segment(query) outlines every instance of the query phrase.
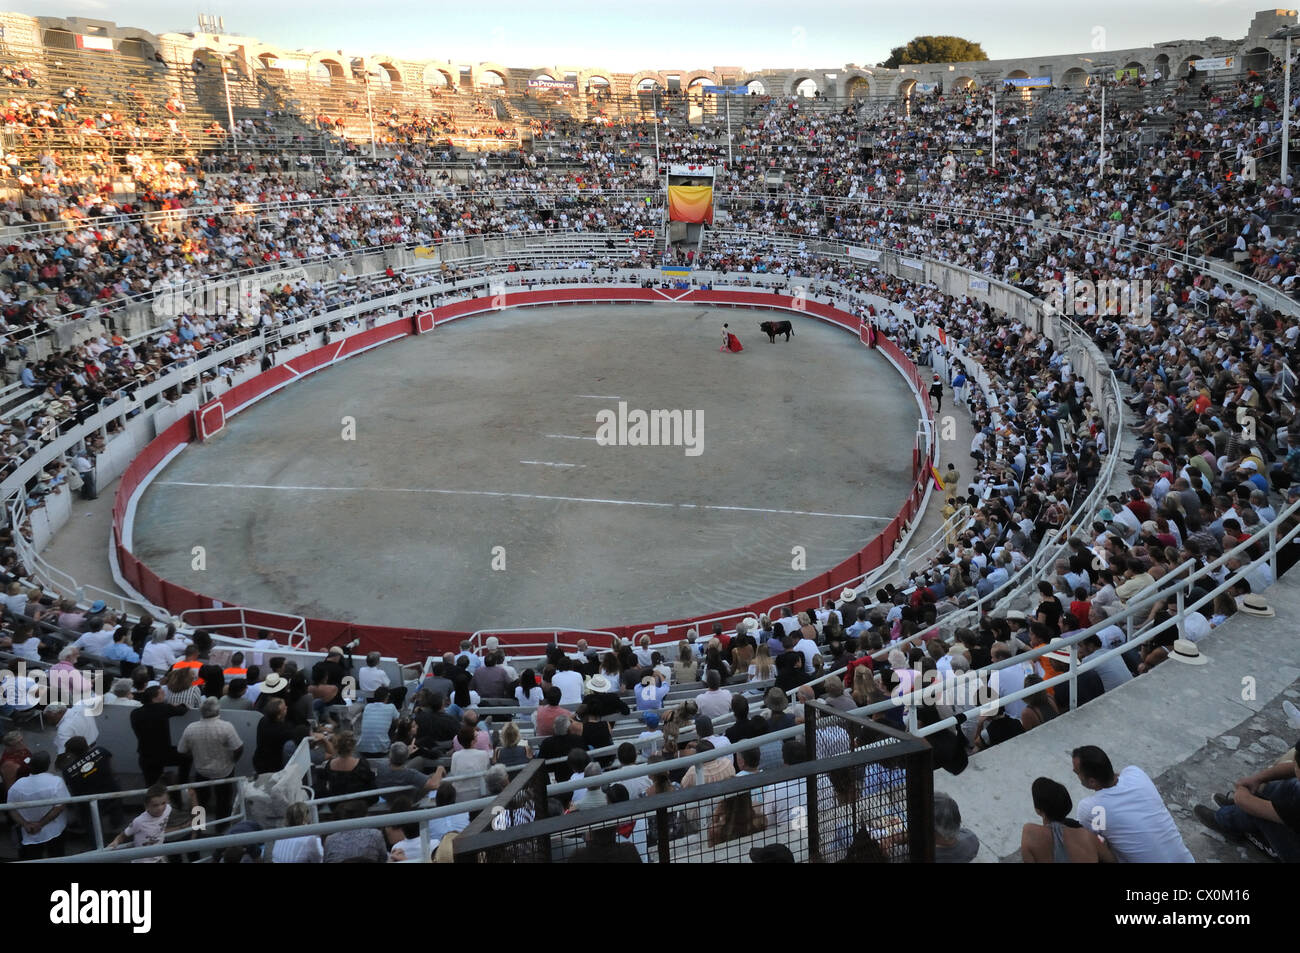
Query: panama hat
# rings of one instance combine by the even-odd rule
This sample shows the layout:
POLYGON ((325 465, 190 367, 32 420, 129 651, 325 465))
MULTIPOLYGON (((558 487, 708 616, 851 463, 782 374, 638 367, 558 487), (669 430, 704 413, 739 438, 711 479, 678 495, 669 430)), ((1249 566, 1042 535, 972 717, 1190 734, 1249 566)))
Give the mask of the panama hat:
POLYGON ((1240 610, 1244 613, 1262 617, 1275 617, 1275 611, 1261 596, 1253 594, 1248 594, 1243 597, 1240 610))
POLYGON ((1196 643, 1185 639, 1179 639, 1174 642, 1168 653, 1168 658, 1190 665, 1208 665, 1209 659, 1201 654, 1196 643))
POLYGON ((844 588, 840 594, 840 602, 849 602, 856 601, 858 594, 853 588, 844 588))
POLYGON ((610 691, 610 684, 607 678, 603 674, 597 673, 588 680, 586 686, 589 693, 606 693, 610 691))
POLYGON ((284 690, 287 686, 287 680, 280 675, 274 672, 269 674, 262 684, 261 693, 267 695, 276 694, 284 690))

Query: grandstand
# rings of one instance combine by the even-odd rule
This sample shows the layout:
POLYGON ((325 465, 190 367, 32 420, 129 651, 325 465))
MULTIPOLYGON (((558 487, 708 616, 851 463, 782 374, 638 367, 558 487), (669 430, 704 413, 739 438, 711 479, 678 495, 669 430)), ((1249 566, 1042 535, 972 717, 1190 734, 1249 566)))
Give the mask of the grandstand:
MULTIPOLYGON (((1294 11, 1259 12, 1243 36, 1085 55, 888 68, 647 70, 507 66, 289 50, 225 32, 153 33, 104 21, 0 14, 5 259, 0 271, 3 450, 3 778, 12 859, 107 864, 138 859, 519 862, 593 859, 686 862, 767 860, 784 851, 807 862, 1033 860, 1034 778, 1054 777, 1082 811, 1112 790, 1106 759, 1061 753, 1097 744, 1124 770, 1114 792, 1157 799, 1169 822, 1158 833, 1106 829, 1068 849, 1128 861, 1296 858, 1293 767, 1300 671, 1288 633, 1300 523, 1298 220, 1282 118, 1291 88, 1283 60, 1294 11), (177 536, 160 571, 172 497, 146 496, 188 466, 241 497, 220 512, 250 540, 235 560, 261 559, 244 504, 260 484, 219 479, 221 448, 255 446, 269 482, 295 461, 253 428, 289 418, 286 398, 366 369, 374 387, 456 335, 543 328, 539 307, 642 315, 687 307, 702 320, 789 320, 812 386, 840 386, 810 341, 897 387, 890 513, 792 582, 695 579, 712 601, 671 614, 452 622, 413 594, 413 620, 328 613, 312 598, 254 601, 195 580, 210 554, 177 536), (200 804, 204 823, 113 842, 163 782, 178 815, 200 804), (705 189, 708 215, 683 219, 670 186, 705 189), (1252 824, 1250 808, 1275 796, 1280 823, 1252 824), (93 699, 82 706, 32 695, 39 684, 93 699), (1212 785, 1259 781, 1209 810, 1212 785)), ((799 437, 885 458, 867 408, 829 434, 805 418, 799 437)), ((776 493, 800 481, 814 501, 784 514, 819 518, 817 475, 771 469, 776 493)), ((492 584, 464 585, 466 606, 493 599, 492 584)), ((269 572, 290 593, 291 564, 269 572)))

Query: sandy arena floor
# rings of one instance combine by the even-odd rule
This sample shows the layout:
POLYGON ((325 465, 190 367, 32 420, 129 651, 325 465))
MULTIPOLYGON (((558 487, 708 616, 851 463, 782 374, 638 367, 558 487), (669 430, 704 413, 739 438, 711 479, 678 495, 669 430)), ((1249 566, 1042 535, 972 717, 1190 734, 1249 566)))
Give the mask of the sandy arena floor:
POLYGON ((667 304, 524 309, 454 322, 429 335, 390 344, 295 384, 232 419, 227 431, 208 444, 189 447, 159 477, 140 500, 135 528, 136 553, 164 577, 228 602, 319 617, 445 629, 548 625, 595 628, 725 610, 783 590, 835 565, 870 540, 897 511, 907 492, 918 409, 900 375, 846 332, 812 319, 796 319, 794 338, 769 345, 756 323, 785 314, 667 304), (603 446, 595 440, 599 410, 616 411, 621 400, 631 409, 701 411, 702 452, 692 457, 682 446, 603 446), (729 321, 746 347, 739 355, 718 351, 722 322, 729 321), (206 549, 206 570, 191 569, 193 546, 206 549), (806 569, 791 569, 796 545, 806 550, 806 569), (344 417, 355 417, 355 440, 343 440, 344 417))

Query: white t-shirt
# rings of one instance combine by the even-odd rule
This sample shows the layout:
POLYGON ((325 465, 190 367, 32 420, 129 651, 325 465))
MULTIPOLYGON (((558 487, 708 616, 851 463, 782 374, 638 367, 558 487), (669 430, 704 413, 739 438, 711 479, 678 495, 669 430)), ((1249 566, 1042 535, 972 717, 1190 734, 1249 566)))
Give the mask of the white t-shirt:
MULTIPOLYGON (((8 791, 7 800, 10 805, 31 801, 37 801, 59 798, 65 800, 72 797, 62 778, 57 775, 46 773, 17 779, 8 791)), ((24 827, 21 842, 25 845, 35 845, 53 840, 64 832, 67 822, 66 809, 35 834, 29 834, 24 827)), ((16 812, 24 821, 38 821, 50 811, 50 805, 21 809, 16 812)))
POLYGON ((145 646, 141 656, 141 664, 151 667, 157 672, 162 672, 170 669, 177 659, 169 642, 151 642, 145 646))
MULTIPOLYGON (((154 818, 146 811, 137 816, 123 831, 123 836, 133 838, 135 847, 155 846, 164 843, 165 834, 173 807, 169 803, 160 817, 154 818)), ((150 858, 141 858, 136 860, 137 863, 163 863, 166 859, 163 855, 150 858)))
POLYGON ((566 671, 562 672, 556 672, 552 678, 552 684, 561 690, 560 706, 566 706, 580 704, 583 696, 583 678, 580 672, 573 671, 566 671))
MULTIPOLYGON (((996 692, 999 697, 1007 696, 1024 688, 1024 681, 1027 673, 1025 664, 1013 664, 1007 667, 993 672, 990 678, 990 685, 996 692)), ((1026 702, 1022 700, 1016 700, 1007 703, 1003 706, 1010 717, 1018 719, 1026 707, 1026 702)))
POLYGON ((1149 777, 1138 766, 1130 765, 1122 770, 1115 786, 1095 792, 1080 800, 1076 817, 1081 825, 1104 836, 1120 863, 1193 863, 1194 859, 1185 844, 1159 792, 1149 777))
POLYGON ((390 679, 388 673, 378 666, 371 667, 367 665, 358 670, 357 676, 358 690, 363 698, 369 699, 378 687, 390 687, 390 679))
POLYGON ((819 653, 819 649, 814 641, 807 638, 802 638, 793 648, 802 653, 805 659, 805 674, 812 674, 814 670, 813 667, 813 657, 819 653))
POLYGON ((323 850, 319 835, 308 835, 281 839, 275 842, 272 851, 272 863, 323 863, 323 850))
POLYGON ((56 729, 56 750, 61 755, 64 751, 68 740, 75 736, 81 736, 92 747, 99 737, 99 731, 90 709, 99 706, 99 699, 92 697, 69 707, 60 719, 56 729))

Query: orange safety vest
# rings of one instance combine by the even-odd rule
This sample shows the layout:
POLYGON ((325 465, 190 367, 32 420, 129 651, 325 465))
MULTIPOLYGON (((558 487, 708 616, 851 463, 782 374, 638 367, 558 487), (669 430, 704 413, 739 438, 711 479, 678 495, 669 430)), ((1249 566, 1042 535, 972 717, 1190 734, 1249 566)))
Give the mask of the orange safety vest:
POLYGON ((204 680, 198 677, 198 673, 201 668, 203 663, 199 660, 187 661, 182 659, 173 665, 172 670, 183 669, 192 669, 195 673, 193 685, 201 687, 205 684, 204 680))
POLYGON ((223 670, 223 675, 228 678, 236 678, 245 677, 247 674, 247 668, 228 668, 223 670))

